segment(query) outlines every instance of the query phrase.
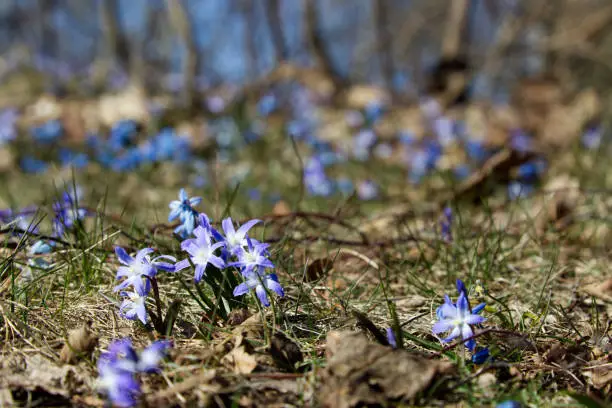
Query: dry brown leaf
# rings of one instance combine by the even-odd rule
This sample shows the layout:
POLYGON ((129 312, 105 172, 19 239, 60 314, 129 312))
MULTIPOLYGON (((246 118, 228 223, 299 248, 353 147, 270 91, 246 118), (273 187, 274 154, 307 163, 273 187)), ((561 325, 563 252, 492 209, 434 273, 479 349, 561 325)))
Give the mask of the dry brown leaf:
POLYGON ((287 215, 291 213, 291 210, 289 206, 285 201, 281 200, 275 204, 273 208, 272 213, 277 216, 283 216, 287 215))
POLYGON ((60 361, 64 363, 71 364, 76 363, 79 357, 89 354, 93 351, 98 342, 98 336, 91 331, 91 321, 79 328, 70 331, 66 342, 60 352, 60 361))
POLYGON ((334 257, 325 257, 316 259, 309 263, 306 268, 304 280, 307 282, 313 282, 325 277, 334 264, 334 257))
POLYGON ((317 392, 317 397, 323 407, 345 408, 359 406, 385 406, 394 401, 408 401, 418 393, 428 388, 436 377, 451 372, 453 365, 447 362, 428 359, 418 354, 370 343, 365 335, 357 333, 332 331, 328 334, 326 352, 328 359, 328 364, 321 374, 321 384, 317 392))
POLYGON ((250 374, 256 368, 258 363, 253 355, 247 353, 244 346, 239 347, 235 348, 229 353, 224 356, 221 361, 231 366, 235 374, 250 374))
POLYGON ((612 277, 602 282, 598 282, 585 286, 582 290, 586 293, 599 299, 603 300, 607 302, 612 302, 612 277))
POLYGON ((595 388, 600 389, 612 384, 612 367, 610 362, 606 362, 601 367, 597 367, 592 370, 591 379, 592 384, 595 388))

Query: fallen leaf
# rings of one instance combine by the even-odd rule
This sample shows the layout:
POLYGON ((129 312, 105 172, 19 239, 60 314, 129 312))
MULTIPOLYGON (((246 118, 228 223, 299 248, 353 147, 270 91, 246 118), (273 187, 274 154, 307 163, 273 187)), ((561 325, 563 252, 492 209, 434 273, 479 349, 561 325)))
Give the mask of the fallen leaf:
POLYGON ((291 210, 289 206, 285 201, 281 200, 275 204, 273 208, 272 213, 277 216, 283 216, 287 215, 291 213, 291 210))
POLYGON ((334 258, 330 257, 326 257, 324 258, 319 258, 312 261, 306 268, 304 280, 307 282, 312 282, 317 281, 322 278, 326 276, 329 271, 333 266, 334 262, 334 258))
POLYGON ((284 370, 292 372, 296 371, 296 364, 303 362, 303 355, 298 344, 281 332, 276 332, 271 341, 270 352, 277 366, 284 370))
POLYGON ((234 348, 231 352, 227 354, 222 358, 222 362, 224 362, 232 366, 234 373, 239 374, 248 374, 252 372, 257 366, 257 362, 254 356, 247 353, 244 346, 239 346, 241 347, 234 348))
POLYGON ((60 352, 60 361, 64 363, 71 364, 76 363, 79 357, 89 354, 93 351, 98 342, 98 337, 91 331, 91 321, 79 328, 70 331, 67 342, 64 345, 60 352))
POLYGON ((612 302, 612 277, 602 282, 598 282, 585 286, 582 290, 586 293, 599 299, 603 300, 607 302, 612 302))
POLYGON ((317 391, 317 399, 323 407, 345 408, 360 406, 386 406, 395 401, 406 401, 415 397, 417 393, 426 390, 435 379, 444 374, 450 373, 453 368, 451 363, 428 359, 421 355, 403 350, 370 343, 365 335, 357 333, 332 331, 328 334, 326 350, 328 361, 326 368, 322 371, 320 385, 317 391))

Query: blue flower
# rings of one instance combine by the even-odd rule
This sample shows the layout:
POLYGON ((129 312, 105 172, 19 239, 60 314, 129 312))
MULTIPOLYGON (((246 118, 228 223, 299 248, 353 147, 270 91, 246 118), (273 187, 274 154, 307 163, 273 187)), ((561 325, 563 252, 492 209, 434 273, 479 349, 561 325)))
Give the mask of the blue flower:
POLYGON ((131 407, 137 405, 137 400, 141 393, 141 386, 135 376, 138 373, 151 373, 159 371, 159 364, 166 355, 171 343, 167 341, 156 341, 139 353, 135 352, 130 339, 114 340, 109 346, 107 351, 100 356, 97 364, 99 376, 97 382, 98 388, 106 394, 112 404, 122 407, 131 407))
POLYGON ((515 200, 521 198, 525 198, 529 196, 535 189, 533 185, 521 182, 522 181, 513 181, 508 184, 508 198, 511 200, 515 200))
POLYGON ((603 128, 600 126, 590 126, 583 134, 581 140, 584 147, 590 150, 594 150, 600 147, 603 136, 603 128))
POLYGON ((51 143, 57 140, 62 134, 62 126, 60 120, 51 120, 42 124, 31 129, 31 134, 35 141, 42 143, 51 143))
POLYGON ((48 163, 30 156, 25 156, 20 161, 20 166, 24 172, 29 173, 41 173, 47 170, 48 166, 48 163))
POLYGON ((84 153, 76 153, 69 149, 63 148, 59 150, 59 160, 62 166, 69 167, 73 167, 79 169, 87 166, 89 160, 87 155, 84 153))
POLYGON ((134 377, 132 372, 115 368, 111 361, 106 360, 101 358, 98 363, 98 371, 99 375, 97 383, 99 388, 105 393, 112 404, 121 407, 132 407, 136 405, 137 399, 141 392, 141 388, 139 383, 134 377))
POLYGON ((43 240, 38 240, 30 247, 29 251, 28 251, 30 255, 36 255, 47 254, 51 252, 52 250, 52 246, 48 243, 43 240))
POLYGON ((154 277, 159 270, 173 272, 175 268, 172 264, 158 260, 161 259, 168 260, 175 263, 175 258, 168 256, 160 256, 151 260, 150 254, 155 251, 151 248, 141 249, 134 258, 127 254, 127 253, 122 247, 116 247, 115 252, 122 266, 119 267, 116 275, 116 279, 127 278, 113 289, 116 291, 123 289, 131 285, 135 288, 136 292, 140 294, 146 294, 147 292, 144 279, 148 282, 148 278, 154 277))
POLYGON ((168 221, 170 222, 178 218, 182 222, 189 219, 194 221, 197 216, 197 211, 193 207, 197 206, 201 201, 201 197, 195 197, 189 198, 184 188, 179 191, 179 200, 175 200, 169 203, 170 212, 168 217, 168 221))
POLYGON ((516 129, 511 132, 510 139, 510 144, 511 148, 517 152, 521 153, 525 153, 533 149, 533 141, 531 137, 527 134, 520 130, 516 129))
POLYGON ((327 176, 323 165, 319 159, 315 157, 311 157, 304 169, 304 183, 309 193, 316 196, 329 196, 333 190, 333 183, 327 176))
POLYGON ((255 219, 247 222, 235 230, 231 216, 222 221, 222 226, 225 236, 224 243, 225 241, 225 248, 228 253, 234 255, 241 249, 248 245, 247 238, 247 232, 255 225, 262 221, 255 219))
POLYGON ((209 263, 221 270, 225 267, 225 261, 213 253, 225 244, 223 242, 211 243, 211 232, 204 227, 200 225, 193 231, 196 238, 183 241, 180 247, 189 254, 190 258, 178 262, 175 266, 175 271, 179 271, 189 267, 192 262, 195 266, 195 271, 194 278, 195 282, 199 282, 205 274, 205 269, 209 263))
POLYGON ((111 129, 109 139, 109 144, 112 149, 116 151, 121 150, 129 146, 133 141, 136 134, 137 128, 137 123, 132 120, 121 120, 114 125, 111 129))
POLYGON ((16 123, 19 115, 17 109, 5 109, 0 112, 0 146, 1 146, 15 139, 17 135, 16 123))
POLYGON ((507 400, 497 404, 495 408, 520 408, 523 406, 519 402, 511 400, 507 400))
POLYGON ((357 195, 360 199, 365 200, 371 200, 375 199, 378 195, 378 187, 373 181, 369 180, 365 180, 360 182, 357 186, 357 195))
POLYGON ((488 361, 490 357, 490 353, 488 348, 486 347, 482 347, 484 348, 481 348, 472 355, 471 360, 474 364, 481 365, 488 361))
POLYGON ((53 205, 55 216, 53 220, 54 236, 60 236, 64 233, 66 229, 70 229, 74 227, 77 221, 81 220, 90 214, 86 209, 79 207, 79 203, 82 199, 82 190, 76 185, 74 192, 64 192, 60 201, 55 202, 53 205))
POLYGON ((149 291, 149 281, 147 280, 141 293, 137 288, 132 292, 120 292, 125 297, 120 306, 120 315, 129 320, 139 320, 145 325, 147 321, 146 301, 146 297, 149 291))
POLYGON ((274 292, 280 297, 284 297, 284 291, 278 280, 277 276, 275 274, 271 274, 264 276, 257 272, 251 271, 245 275, 245 282, 241 283, 234 289, 233 294, 235 296, 241 296, 254 289, 257 296, 261 303, 266 307, 271 306, 267 295, 267 290, 274 292))
POLYGON ((432 328, 433 333, 437 335, 444 332, 451 332, 448 337, 441 340, 444 342, 449 342, 460 336, 465 340, 473 336, 472 326, 483 323, 486 319, 480 316, 471 312, 465 293, 461 292, 456 305, 452 305, 447 299, 441 307, 440 312, 441 319, 434 324, 432 328))
POLYGON ((247 237, 247 248, 239 248, 236 254, 238 258, 238 261, 230 263, 227 266, 233 266, 240 267, 244 276, 256 269, 265 268, 274 268, 274 264, 267 258, 268 254, 267 248, 269 247, 269 244, 261 243, 247 237))
POLYGON ((390 327, 389 326, 386 330, 387 339, 389 344, 392 348, 397 348, 397 342, 394 330, 390 327))

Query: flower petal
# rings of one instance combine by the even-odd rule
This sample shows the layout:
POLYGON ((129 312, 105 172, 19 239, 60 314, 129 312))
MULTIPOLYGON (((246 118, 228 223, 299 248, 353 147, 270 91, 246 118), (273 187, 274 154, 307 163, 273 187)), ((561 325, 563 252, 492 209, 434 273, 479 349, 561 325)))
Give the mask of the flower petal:
POLYGON ((119 260, 119 261, 125 265, 129 265, 135 260, 130 256, 129 256, 125 250, 121 247, 117 246, 116 248, 115 246, 115 253, 119 260))
POLYGON ((269 307, 271 305, 270 304, 266 291, 262 285, 260 283, 255 289, 257 296, 260 301, 265 307, 269 307))
POLYGON ((234 288, 233 293, 234 296, 241 296, 249 292, 249 287, 247 283, 245 281, 234 288))
POLYGON ((450 330, 455 326, 452 321, 453 320, 440 320, 435 323, 432 327, 432 331, 434 334, 438 334, 449 331, 450 330))
POLYGON ((470 325, 474 325, 483 323, 487 319, 481 316, 472 314, 473 315, 469 315, 464 318, 464 322, 470 325))

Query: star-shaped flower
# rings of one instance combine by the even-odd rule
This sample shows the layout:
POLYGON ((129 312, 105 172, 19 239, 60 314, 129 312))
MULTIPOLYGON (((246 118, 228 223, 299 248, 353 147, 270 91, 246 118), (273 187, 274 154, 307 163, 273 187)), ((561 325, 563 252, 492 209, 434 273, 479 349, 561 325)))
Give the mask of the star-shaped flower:
POLYGON ((261 275, 255 272, 249 272, 245 277, 245 282, 241 283, 234 289, 233 294, 235 296, 240 296, 245 294, 250 290, 254 289, 257 296, 261 303, 267 307, 271 305, 268 298, 266 289, 276 293, 280 297, 284 297, 284 291, 278 280, 277 276, 274 274, 270 274, 266 276, 261 275))
POLYGON ((175 270, 179 271, 190 266, 190 260, 195 266, 195 270, 194 281, 199 282, 205 274, 206 267, 209 263, 220 269, 225 268, 225 263, 221 258, 214 254, 216 250, 224 245, 222 242, 212 244, 210 232, 204 227, 198 226, 194 231, 195 239, 191 239, 184 241, 181 245, 182 249, 190 254, 190 259, 186 259, 178 262, 175 266, 175 270))
POLYGON ((441 319, 433 325, 432 332, 437 335, 441 333, 451 331, 450 335, 442 340, 444 342, 449 342, 460 336, 465 340, 473 336, 474 333, 471 326, 483 323, 486 319, 480 316, 471 312, 465 293, 461 292, 456 305, 452 304, 449 299, 441 306, 439 314, 441 319))

